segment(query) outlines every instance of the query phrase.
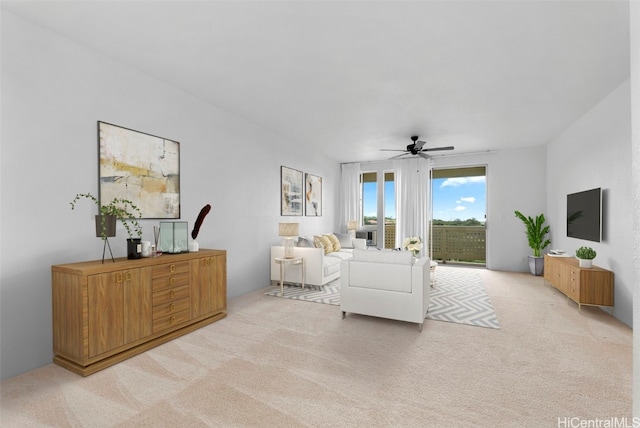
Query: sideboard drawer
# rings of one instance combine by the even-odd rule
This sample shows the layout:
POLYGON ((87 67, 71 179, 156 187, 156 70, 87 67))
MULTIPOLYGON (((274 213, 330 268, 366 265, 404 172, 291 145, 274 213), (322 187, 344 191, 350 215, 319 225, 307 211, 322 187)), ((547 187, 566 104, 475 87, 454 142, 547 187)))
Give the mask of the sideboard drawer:
POLYGON ((178 300, 160 304, 153 307, 153 319, 155 320, 162 317, 186 310, 190 309, 189 298, 185 298, 178 300))
POLYGON ((154 292, 167 288, 180 286, 189 284, 189 273, 187 272, 185 273, 178 273, 165 276, 153 279, 153 283, 152 287, 154 292))
POLYGON ((182 262, 169 263, 161 265, 154 266, 152 272, 152 276, 154 279, 159 277, 184 273, 188 274, 189 270, 189 261, 184 261, 182 262))
POLYGON ((153 332, 154 334, 161 331, 172 328, 178 325, 186 322, 190 320, 190 312, 188 309, 183 311, 161 317, 153 321, 153 332))
POLYGON ((154 307, 160 304, 166 303, 177 300, 189 297, 189 285, 183 285, 185 286, 175 287, 153 292, 152 304, 154 307))

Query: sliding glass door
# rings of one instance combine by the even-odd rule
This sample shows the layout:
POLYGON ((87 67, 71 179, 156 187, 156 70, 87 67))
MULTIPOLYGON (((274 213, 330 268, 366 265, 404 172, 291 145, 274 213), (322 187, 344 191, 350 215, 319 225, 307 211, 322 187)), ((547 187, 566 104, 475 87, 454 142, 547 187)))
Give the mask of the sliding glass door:
POLYGON ((486 166, 439 169, 432 169, 431 174, 431 208, 429 242, 430 254, 432 259, 444 263, 457 263, 479 265, 486 265, 486 166))

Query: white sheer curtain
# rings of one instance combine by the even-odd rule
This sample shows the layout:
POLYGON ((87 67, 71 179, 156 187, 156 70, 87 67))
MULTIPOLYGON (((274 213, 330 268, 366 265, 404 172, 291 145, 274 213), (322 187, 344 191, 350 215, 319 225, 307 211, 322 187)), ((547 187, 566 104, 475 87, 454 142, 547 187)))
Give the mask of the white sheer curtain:
POLYGON ((340 215, 339 222, 340 232, 346 231, 348 221, 353 220, 360 221, 360 212, 359 195, 360 189, 359 185, 360 167, 359 163, 341 164, 341 182, 340 205, 340 215))
POLYGON ((394 160, 396 201, 396 247, 401 247, 404 239, 410 237, 421 237, 423 244, 422 257, 427 254, 429 210, 429 162, 425 159, 417 156, 409 159, 394 160))

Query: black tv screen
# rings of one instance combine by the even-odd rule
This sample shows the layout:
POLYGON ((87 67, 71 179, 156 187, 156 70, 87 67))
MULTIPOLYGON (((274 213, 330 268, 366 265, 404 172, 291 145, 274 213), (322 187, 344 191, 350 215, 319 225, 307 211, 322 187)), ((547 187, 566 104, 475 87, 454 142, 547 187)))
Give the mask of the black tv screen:
POLYGON ((602 201, 600 188, 593 189, 567 195, 567 236, 570 237, 600 242, 601 238, 601 201, 602 201))

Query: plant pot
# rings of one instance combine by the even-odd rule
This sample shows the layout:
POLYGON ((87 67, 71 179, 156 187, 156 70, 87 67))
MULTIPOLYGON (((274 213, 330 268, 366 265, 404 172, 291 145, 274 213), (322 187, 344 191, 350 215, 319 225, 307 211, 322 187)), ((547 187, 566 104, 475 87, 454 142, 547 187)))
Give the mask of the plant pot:
POLYGON ((141 258, 142 254, 142 247, 141 238, 127 238, 127 259, 137 259, 141 258))
POLYGON ((584 268, 592 268, 592 259, 582 259, 578 258, 579 263, 579 267, 584 268))
POLYGON ((532 275, 539 276, 543 275, 544 267, 544 257, 529 256, 529 265, 530 271, 532 275))
MULTIPOLYGON (((116 237, 116 223, 117 217, 113 215, 104 216, 104 220, 105 234, 106 237, 116 237)), ((103 215, 95 215, 96 237, 102 237, 103 227, 102 219, 103 215)))

